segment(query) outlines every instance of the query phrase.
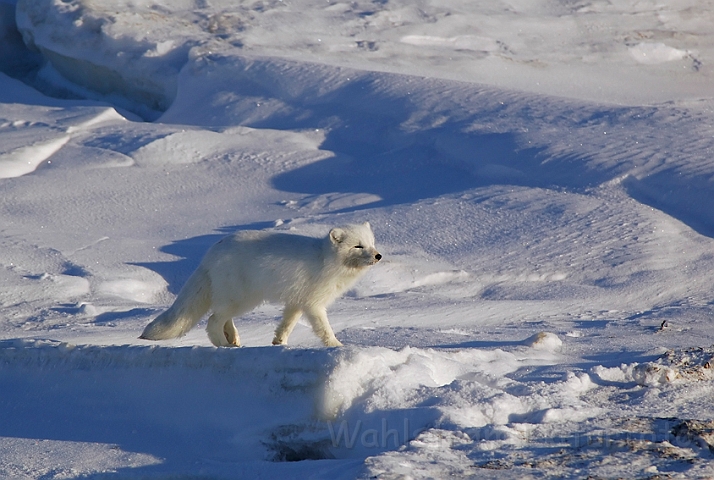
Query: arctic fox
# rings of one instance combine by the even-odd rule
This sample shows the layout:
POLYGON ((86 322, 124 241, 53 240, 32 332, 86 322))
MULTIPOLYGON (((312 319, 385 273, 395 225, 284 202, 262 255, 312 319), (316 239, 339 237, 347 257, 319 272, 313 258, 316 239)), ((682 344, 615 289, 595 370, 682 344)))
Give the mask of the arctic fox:
POLYGON ((282 321, 277 328, 272 344, 284 345, 301 315, 305 314, 315 333, 326 346, 341 346, 327 320, 326 307, 345 291, 372 265, 383 257, 375 248, 373 231, 368 223, 332 229, 324 239, 291 234, 257 231, 244 231, 225 237, 209 249, 198 268, 189 278, 171 307, 146 326, 140 338, 151 340, 169 339, 182 336, 195 326, 209 309, 213 312, 208 320, 207 333, 210 340, 215 346, 240 346, 239 336, 232 319, 248 312, 264 302, 280 303, 284 305, 282 321))

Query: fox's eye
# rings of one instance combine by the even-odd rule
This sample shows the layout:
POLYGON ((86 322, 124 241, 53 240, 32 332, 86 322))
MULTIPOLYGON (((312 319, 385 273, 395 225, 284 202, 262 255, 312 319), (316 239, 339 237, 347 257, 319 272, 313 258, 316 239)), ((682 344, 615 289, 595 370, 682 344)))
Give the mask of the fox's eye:
POLYGON ((360 249, 365 248, 361 245, 357 245, 353 248, 357 248, 360 249))

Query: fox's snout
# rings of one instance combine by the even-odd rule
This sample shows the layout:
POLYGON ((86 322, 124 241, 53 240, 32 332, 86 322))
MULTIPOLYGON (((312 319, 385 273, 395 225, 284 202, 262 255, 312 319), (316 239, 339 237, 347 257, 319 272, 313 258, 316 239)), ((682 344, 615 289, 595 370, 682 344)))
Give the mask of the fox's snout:
POLYGON ((368 266, 373 265, 377 263, 382 259, 382 255, 374 248, 364 249, 364 250, 361 256, 361 259, 356 262, 361 263, 361 266, 368 266))

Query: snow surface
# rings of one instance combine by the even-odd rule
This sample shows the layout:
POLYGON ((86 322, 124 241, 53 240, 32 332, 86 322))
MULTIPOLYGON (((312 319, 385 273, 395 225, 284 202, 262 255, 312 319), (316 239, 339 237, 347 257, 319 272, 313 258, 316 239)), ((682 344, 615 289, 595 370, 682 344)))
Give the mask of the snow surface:
POLYGON ((711 290, 714 283, 714 12, 708 2, 684 1, 321 1, 309 0, 213 1, 0 0, 0 475, 4 478, 546 478, 711 478, 714 474, 714 303, 711 290), (273 229, 322 236, 333 225, 369 220, 385 259, 328 311, 343 349, 324 349, 305 323, 298 324, 288 347, 269 346, 280 309, 267 304, 236 321, 245 349, 215 349, 199 327, 180 340, 152 343, 136 339, 146 324, 169 305, 208 247, 224 235, 240 229, 273 229))

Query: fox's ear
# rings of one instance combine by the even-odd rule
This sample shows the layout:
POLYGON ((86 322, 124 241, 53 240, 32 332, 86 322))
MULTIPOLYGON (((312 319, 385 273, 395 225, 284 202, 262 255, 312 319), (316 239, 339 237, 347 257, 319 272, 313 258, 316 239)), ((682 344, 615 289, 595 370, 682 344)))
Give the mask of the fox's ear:
POLYGON ((364 222, 363 226, 364 225, 367 228, 371 230, 371 226, 369 222, 364 222))
POLYGON ((344 239, 346 234, 345 233, 341 228, 334 228, 330 231, 329 236, 330 238, 333 243, 342 243, 344 239))

